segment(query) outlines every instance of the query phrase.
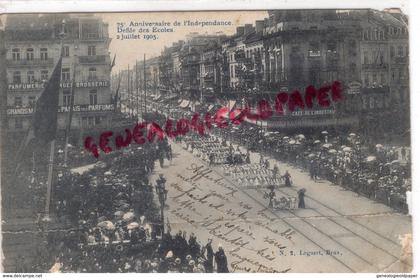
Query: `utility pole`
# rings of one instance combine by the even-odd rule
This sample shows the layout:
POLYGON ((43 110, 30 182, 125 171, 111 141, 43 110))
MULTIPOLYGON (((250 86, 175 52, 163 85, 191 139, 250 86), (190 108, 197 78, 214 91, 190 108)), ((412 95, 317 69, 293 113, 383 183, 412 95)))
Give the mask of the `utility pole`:
MULTIPOLYGON (((0 182, 2 185, 6 185, 5 180, 6 182, 5 165, 4 166, 5 158, 5 143, 7 131, 7 126, 8 122, 7 115, 7 84, 6 61, 6 56, 7 50, 5 47, 5 36, 3 28, 4 28, 0 17, 0 80, 0 162, 1 178, 0 182)), ((2 200, 6 200, 5 196, 2 194, 2 200)), ((2 207, 5 208, 11 204, 7 204, 7 206, 2 207)), ((2 190, 3 194, 5 190, 2 190)))
POLYGON ((135 71, 135 79, 136 95, 136 108, 137 120, 139 117, 139 101, 140 103, 139 96, 139 80, 138 75, 139 77, 138 70, 138 62, 136 58, 135 71))
POLYGON ((144 52, 144 63, 143 67, 144 73, 143 72, 144 76, 143 80, 144 94, 144 110, 146 114, 147 112, 147 99, 146 82, 146 55, 144 52))
POLYGON ((127 103, 128 113, 131 117, 131 102, 130 85, 130 67, 128 64, 127 69, 127 94, 128 101, 127 103))

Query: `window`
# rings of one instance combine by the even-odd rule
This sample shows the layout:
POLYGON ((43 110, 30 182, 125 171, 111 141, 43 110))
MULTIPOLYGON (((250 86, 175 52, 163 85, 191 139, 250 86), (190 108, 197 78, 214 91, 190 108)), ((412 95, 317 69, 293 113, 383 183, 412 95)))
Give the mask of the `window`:
POLYGON ((366 109, 367 107, 367 100, 366 96, 362 96, 362 103, 363 109, 366 109))
POLYGON ((351 79, 355 79, 356 78, 356 74, 357 68, 355 63, 351 63, 349 67, 350 73, 350 77, 351 79))
POLYGON ((62 78, 61 76, 62 81, 69 81, 70 79, 70 69, 68 68, 63 68, 62 71, 62 78))
POLYGON ((47 60, 48 58, 48 49, 46 48, 41 48, 40 51, 40 59, 43 60, 47 60))
POLYGON ((309 46, 309 56, 312 57, 319 57, 321 54, 320 50, 320 46, 318 42, 311 42, 309 46))
POLYGON ((94 120, 95 118, 95 125, 99 125, 101 122, 101 117, 99 116, 95 116, 94 120))
POLYGON ((48 80, 49 74, 48 75, 48 70, 41 70, 41 81, 46 80, 48 80))
POLYGON ((89 127, 94 126, 94 118, 92 117, 88 117, 88 125, 89 127))
POLYGON ((365 87, 369 87, 370 83, 369 78, 369 74, 366 73, 364 77, 364 79, 365 87))
POLYGON ((327 52, 330 53, 337 53, 337 46, 336 42, 330 42, 328 43, 327 44, 327 52))
POLYGON ((371 108, 371 109, 375 107, 375 101, 374 97, 370 97, 369 100, 369 108, 371 108))
POLYGON ((384 64, 384 55, 382 51, 380 51, 379 58, 379 63, 380 65, 384 64))
POLYGON ((21 82, 21 72, 19 71, 15 71, 13 74, 13 83, 16 84, 20 84, 21 82))
POLYGON ((386 84, 385 75, 386 74, 382 73, 380 75, 380 82, 383 86, 384 85, 386 84))
POLYGON ((14 105, 17 107, 21 107, 22 105, 22 97, 20 96, 18 96, 14 98, 14 105))
POLYGON ((82 125, 83 127, 87 127, 87 117, 82 117, 82 125))
POLYGON ((392 76, 392 80, 395 80, 395 71, 392 71, 391 78, 392 76))
POLYGON ((34 107, 36 102, 36 97, 34 96, 29 96, 28 99, 28 104, 30 107, 34 107))
POLYGON ((20 60, 20 49, 16 48, 12 49, 12 58, 15 62, 16 61, 20 60))
POLYGON ((15 128, 18 129, 22 129, 23 127, 23 119, 21 118, 15 118, 15 128))
POLYGON ((403 47, 402 46, 398 46, 398 51, 397 56, 399 57, 403 57, 403 47))
POLYGON ((91 89, 89 93, 90 105, 96 105, 97 103, 97 90, 95 89, 92 90, 91 89))
POLYGON ((27 74, 27 82, 30 83, 34 83, 35 81, 35 76, 34 71, 28 71, 27 74))
POLYGON ((372 81, 374 84, 374 86, 377 82, 377 74, 375 73, 373 73, 372 77, 372 81))
POLYGON ((69 46, 63 46, 62 53, 63 51, 63 57, 69 57, 70 53, 69 52, 69 46))
POLYGON ((26 51, 26 59, 29 60, 33 60, 34 58, 34 49, 32 48, 28 48, 26 51))
POLYGON ((394 46, 391 45, 390 48, 390 56, 392 59, 395 55, 395 50, 394 46))
POLYGON ((96 54, 96 46, 88 46, 88 56, 95 56, 96 54))
POLYGON ((368 32, 366 29, 363 34, 363 36, 364 40, 368 40, 369 39, 368 36, 368 32))
POLYGON ((96 75, 96 69, 95 67, 91 67, 90 69, 89 67, 89 72, 88 79, 91 80, 96 80, 97 76, 96 75))
POLYGON ((363 64, 369 64, 369 54, 366 50, 364 53, 363 51, 363 64))
POLYGON ((70 106, 71 104, 71 90, 67 89, 66 89, 64 90, 63 91, 63 106, 70 106))

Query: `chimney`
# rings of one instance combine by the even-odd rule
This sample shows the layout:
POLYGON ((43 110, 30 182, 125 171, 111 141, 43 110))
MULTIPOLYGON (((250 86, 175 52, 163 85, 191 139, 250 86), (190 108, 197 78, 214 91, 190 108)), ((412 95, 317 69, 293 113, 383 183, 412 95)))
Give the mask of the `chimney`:
POLYGON ((264 21, 262 20, 257 20, 255 24, 255 29, 256 33, 262 33, 263 31, 264 25, 264 21))
POLYGON ((236 28, 236 35, 241 36, 244 34, 244 27, 242 26, 240 26, 236 28))
POLYGON ((254 30, 253 26, 251 25, 253 24, 245 24, 244 29, 244 35, 247 35, 253 32, 254 30))

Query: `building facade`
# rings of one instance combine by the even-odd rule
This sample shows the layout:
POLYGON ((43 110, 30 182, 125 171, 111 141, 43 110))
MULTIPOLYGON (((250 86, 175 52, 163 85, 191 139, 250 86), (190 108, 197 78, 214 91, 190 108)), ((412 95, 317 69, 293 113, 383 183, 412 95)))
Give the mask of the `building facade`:
POLYGON ((71 99, 72 87, 74 83, 74 99, 72 129, 90 128, 94 126, 107 124, 110 119, 110 111, 114 111, 110 87, 110 73, 111 69, 109 53, 109 43, 108 26, 100 19, 91 15, 78 15, 74 16, 62 15, 30 15, 23 17, 11 15, 7 19, 5 30, 6 34, 8 90, 7 105, 8 126, 10 131, 24 131, 29 127, 35 102, 43 90, 44 82, 49 79, 61 53, 61 45, 60 34, 64 27, 64 35, 62 52, 63 58, 62 62, 61 79, 58 114, 58 129, 66 128, 71 99))
POLYGON ((286 115, 272 118, 270 122, 265 123, 266 128, 310 128, 317 125, 321 128, 340 127, 340 130, 364 130, 373 135, 377 136, 387 131, 406 132, 409 128, 408 33, 406 16, 398 9, 388 9, 381 11, 369 9, 358 10, 278 10, 268 11, 268 17, 255 23, 237 27, 236 33, 230 36, 190 34, 185 41, 179 41, 164 49, 159 59, 159 87, 161 93, 173 92, 178 94, 180 99, 187 99, 193 102, 214 102, 214 99, 234 100, 238 103, 254 102, 261 97, 272 99, 281 91, 305 91, 306 87, 311 85, 317 88, 340 80, 344 99, 330 108, 314 106, 315 113, 306 115, 305 111, 286 111, 286 115))

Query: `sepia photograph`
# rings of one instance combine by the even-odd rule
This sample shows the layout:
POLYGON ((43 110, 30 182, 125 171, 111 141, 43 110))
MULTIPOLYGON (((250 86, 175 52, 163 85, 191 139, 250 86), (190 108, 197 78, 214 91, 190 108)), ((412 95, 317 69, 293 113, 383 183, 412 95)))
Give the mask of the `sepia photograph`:
POLYGON ((3 272, 10 273, 411 273, 413 268, 412 215, 408 199, 412 191, 409 50, 409 14, 407 9, 391 6, 382 8, 340 8, 272 9, 260 10, 49 13, 13 13, 0 15, 0 52, 1 254, 3 272))

